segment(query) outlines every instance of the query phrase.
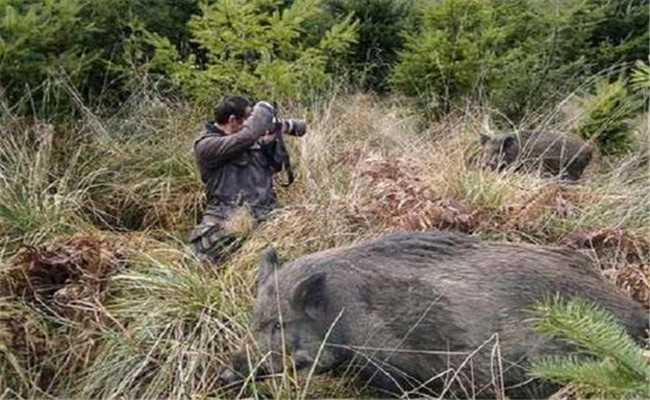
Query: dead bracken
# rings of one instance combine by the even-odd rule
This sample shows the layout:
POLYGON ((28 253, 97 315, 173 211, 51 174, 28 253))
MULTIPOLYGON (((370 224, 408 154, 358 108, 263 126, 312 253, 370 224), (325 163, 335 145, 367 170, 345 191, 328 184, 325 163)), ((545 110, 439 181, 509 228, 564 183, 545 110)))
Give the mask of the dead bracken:
POLYGON ((629 262, 633 262, 650 257, 650 242, 646 237, 642 237, 627 230, 614 228, 580 228, 567 237, 564 241, 568 244, 578 248, 592 248, 597 251, 611 250, 623 252, 629 262))
POLYGON ((419 231, 441 229, 453 229, 463 232, 472 232, 482 223, 482 216, 479 211, 455 199, 449 199, 438 196, 430 186, 420 178, 421 172, 416 163, 405 159, 389 159, 378 156, 370 156, 361 161, 357 168, 359 185, 370 192, 364 194, 363 199, 359 208, 362 213, 378 218, 386 227, 419 231))
POLYGON ((604 270, 603 274, 620 288, 625 291, 645 308, 650 310, 650 265, 645 265, 632 264, 604 270))
POLYGON ((44 246, 25 246, 10 260, 9 265, 0 276, 0 287, 5 292, 24 299, 30 303, 43 304, 69 318, 77 320, 92 316, 93 305, 102 303, 107 295, 107 279, 119 270, 124 263, 121 245, 91 236, 77 236, 67 240, 44 246))

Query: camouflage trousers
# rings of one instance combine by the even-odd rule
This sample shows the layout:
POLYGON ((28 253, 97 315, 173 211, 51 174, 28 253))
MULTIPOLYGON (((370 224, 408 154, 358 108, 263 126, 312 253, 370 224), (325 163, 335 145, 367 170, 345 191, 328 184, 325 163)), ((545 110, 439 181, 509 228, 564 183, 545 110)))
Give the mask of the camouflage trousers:
POLYGON ((201 259, 213 262, 222 262, 240 248, 248 236, 250 228, 265 220, 275 204, 271 203, 252 207, 247 205, 229 204, 208 205, 205 211, 200 224, 195 227, 189 235, 188 240, 194 251, 201 259), (239 216, 250 222, 242 224, 248 229, 241 229, 241 224, 235 223, 239 216))
POLYGON ((202 226, 196 227, 190 234, 189 241, 193 250, 201 260, 218 263, 223 261, 240 248, 243 243, 245 238, 236 234, 228 232, 219 225, 208 226, 210 227, 202 226))

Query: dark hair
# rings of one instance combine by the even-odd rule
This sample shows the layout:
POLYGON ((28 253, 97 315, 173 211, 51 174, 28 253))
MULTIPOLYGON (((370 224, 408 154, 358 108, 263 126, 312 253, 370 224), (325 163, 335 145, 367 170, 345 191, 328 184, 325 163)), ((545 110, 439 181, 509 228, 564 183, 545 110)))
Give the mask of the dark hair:
POLYGON ((223 124, 227 123, 230 116, 233 115, 238 119, 242 119, 246 117, 247 108, 250 107, 250 103, 246 98, 239 96, 226 96, 214 107, 214 116, 216 124, 223 124))

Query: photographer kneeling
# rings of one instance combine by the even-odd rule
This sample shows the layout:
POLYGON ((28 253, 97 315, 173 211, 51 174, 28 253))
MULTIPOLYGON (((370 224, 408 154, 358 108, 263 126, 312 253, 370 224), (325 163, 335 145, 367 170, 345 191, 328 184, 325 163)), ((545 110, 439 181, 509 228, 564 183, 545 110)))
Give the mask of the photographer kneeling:
POLYGON ((190 234, 188 240, 201 259, 217 262, 221 261, 240 246, 244 238, 236 230, 229 227, 231 221, 243 212, 250 215, 255 223, 263 221, 277 204, 273 184, 273 175, 285 168, 290 184, 293 179, 290 167, 288 153, 283 142, 282 133, 300 136, 305 133, 306 126, 302 120, 278 120, 275 116, 275 108, 268 103, 258 102, 251 111, 249 102, 245 98, 233 96, 224 98, 215 108, 214 113, 215 121, 207 124, 206 129, 194 143, 194 150, 200 170, 201 178, 206 187, 207 205, 200 222, 190 234))

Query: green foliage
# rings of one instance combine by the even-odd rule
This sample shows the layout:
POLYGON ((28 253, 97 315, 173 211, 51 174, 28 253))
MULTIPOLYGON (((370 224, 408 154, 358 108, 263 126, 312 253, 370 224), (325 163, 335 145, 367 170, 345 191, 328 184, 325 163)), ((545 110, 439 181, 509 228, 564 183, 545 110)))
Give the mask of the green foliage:
POLYGON ((607 68, 615 67, 616 63, 631 62, 641 57, 647 49, 647 7, 640 7, 638 1, 631 2, 627 8, 622 2, 571 0, 564 2, 512 0, 443 0, 436 2, 420 2, 418 29, 405 32, 405 44, 398 64, 392 72, 393 86, 405 94, 422 98, 425 104, 437 111, 446 111, 466 97, 473 97, 488 103, 513 119, 518 119, 529 111, 549 105, 579 86, 585 77, 607 68))
POLYGON ((637 60, 634 69, 632 70, 630 79, 633 90, 644 92, 647 97, 647 93, 650 89, 650 65, 648 65, 641 60, 637 60))
POLYGON ((33 89, 42 83, 49 74, 57 70, 63 70, 73 79, 80 79, 100 56, 99 51, 82 48, 83 40, 96 28, 88 21, 82 21, 82 14, 85 4, 82 0, 43 1, 3 0, 0 3, 0 84, 4 89, 4 95, 10 99, 17 100, 29 87, 33 89))
POLYGON ((387 76, 397 60, 397 52, 402 48, 404 40, 402 32, 411 29, 414 19, 414 0, 325 0, 329 16, 353 14, 358 23, 359 41, 352 46, 350 53, 345 61, 345 68, 350 77, 351 82, 360 84, 364 87, 379 91, 384 91, 388 89, 387 76))
MULTIPOLYGON (((132 25, 139 25, 170 39, 182 52, 186 50, 189 36, 186 23, 192 13, 197 10, 197 0, 162 0, 61 0, 55 1, 33 0, 0 0, 0 93, 11 103, 31 104, 19 101, 24 97, 31 97, 37 105, 53 105, 62 111, 68 111, 72 108, 66 93, 51 91, 51 76, 62 77, 79 91, 83 99, 99 102, 106 106, 124 96, 125 82, 131 78, 133 66, 124 68, 131 61, 125 52, 124 41, 132 35, 132 25)), ((42 112, 52 117, 51 110, 42 112)))
POLYGON ((648 4, 645 0, 592 0, 583 2, 582 6, 590 10, 585 19, 581 20, 581 26, 587 33, 584 46, 571 49, 584 56, 588 61, 591 73, 598 72, 620 63, 631 63, 639 59, 647 59, 649 42, 648 31, 648 19, 650 18, 648 4))
POLYGON ((586 139, 594 140, 604 154, 611 154, 623 151, 629 148, 633 131, 633 127, 630 120, 643 104, 642 100, 628 91, 623 79, 610 83, 605 80, 598 82, 592 95, 588 96, 581 101, 581 107, 584 111, 578 126, 578 131, 581 136, 586 139))
POLYGON ((189 40, 190 36, 187 24, 192 15, 198 14, 199 10, 199 0, 129 0, 132 4, 130 7, 133 18, 141 21, 145 29, 167 38, 175 44, 181 54, 185 54, 189 49, 189 40))
MULTIPOLYGON (((81 93, 81 99, 110 109, 123 101, 151 71, 160 73, 192 97, 204 101, 225 92, 244 92, 254 96, 300 99, 326 88, 335 76, 348 78, 346 82, 382 92, 392 88, 424 100, 424 104, 438 111, 448 110, 466 97, 475 96, 514 119, 551 103, 579 85, 588 76, 621 63, 626 66, 646 56, 648 10, 643 1, 569 0, 559 3, 546 0, 443 0, 434 2, 413 0, 135 0, 0 0, 0 84, 3 96, 11 105, 23 97, 32 97, 31 108, 45 104, 65 113, 72 108, 65 93, 52 92, 53 82, 62 78, 81 93)), ((39 113, 52 115, 47 109, 39 107, 39 113)))
POLYGON ((550 357, 538 360, 532 364, 531 375, 564 384, 572 384, 578 387, 581 393, 586 396, 595 396, 601 398, 648 398, 650 394, 648 383, 650 379, 650 367, 641 347, 629 337, 613 316, 592 304, 580 299, 563 300, 555 299, 540 303, 535 310, 542 317, 534 323, 534 329, 539 333, 569 342, 580 349, 580 353, 565 357, 550 357))
POLYGON ((586 77, 621 64, 630 64, 639 59, 647 57, 648 42, 647 23, 649 17, 647 3, 642 0, 569 0, 556 5, 552 2, 546 1, 535 1, 538 10, 544 14, 555 7, 562 8, 557 12, 561 15, 557 25, 556 57, 559 62, 574 62, 580 60, 582 65, 581 74, 586 77))
POLYGON ((286 99, 300 100, 308 97, 316 91, 323 89, 331 80, 331 68, 338 57, 344 56, 356 40, 356 25, 349 16, 331 26, 320 38, 307 28, 323 16, 323 8, 319 0, 296 0, 286 7, 274 0, 224 0, 213 3, 201 5, 201 14, 192 18, 188 25, 194 41, 201 49, 186 58, 180 57, 177 51, 169 41, 156 35, 149 35, 149 42, 153 44, 156 50, 151 67, 164 72, 188 94, 202 102, 212 101, 227 92, 242 93, 255 97, 265 97, 279 100, 286 99))
POLYGON ((510 114, 516 114, 532 99, 529 92, 543 83, 542 79, 545 60, 545 50, 551 46, 552 38, 547 33, 553 31, 547 20, 532 10, 525 1, 515 0, 500 1, 468 0, 455 1, 444 0, 423 5, 420 12, 420 30, 406 35, 405 49, 400 53, 400 62, 393 71, 392 80, 396 88, 409 95, 426 97, 436 110, 446 111, 458 100, 475 92, 480 92, 498 107, 510 114))

